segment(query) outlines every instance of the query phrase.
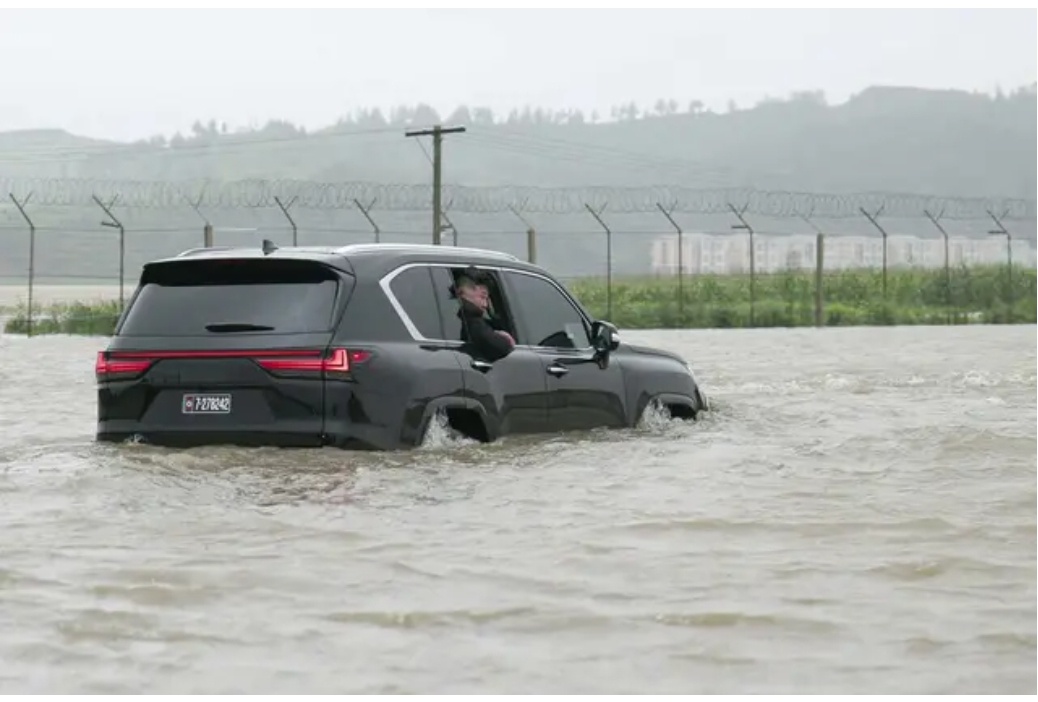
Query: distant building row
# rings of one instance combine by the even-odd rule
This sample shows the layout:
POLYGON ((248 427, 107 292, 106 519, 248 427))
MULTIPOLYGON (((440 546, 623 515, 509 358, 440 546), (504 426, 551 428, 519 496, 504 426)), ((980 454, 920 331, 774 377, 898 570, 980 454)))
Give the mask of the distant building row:
MULTIPOLYGON (((690 233, 682 236, 683 254, 681 263, 685 273, 739 273, 750 271, 748 235, 722 235, 690 233)), ((812 235, 756 235, 754 239, 755 257, 754 265, 757 272, 776 272, 792 269, 813 269, 816 264, 816 237, 812 235)), ((883 247, 881 237, 847 236, 827 236, 824 242, 824 265, 827 270, 882 267, 883 247)), ((943 239, 891 235, 888 239, 887 263, 889 267, 943 267, 945 253, 943 239)), ((950 238, 948 249, 951 266, 967 265, 1004 264, 1007 260, 1006 238, 999 235, 986 238, 950 238)), ((654 240, 651 251, 653 273, 662 275, 678 273, 678 235, 667 235, 654 240)), ((1035 249, 1027 240, 1012 240, 1013 263, 1017 265, 1034 267, 1036 259, 1035 249)))

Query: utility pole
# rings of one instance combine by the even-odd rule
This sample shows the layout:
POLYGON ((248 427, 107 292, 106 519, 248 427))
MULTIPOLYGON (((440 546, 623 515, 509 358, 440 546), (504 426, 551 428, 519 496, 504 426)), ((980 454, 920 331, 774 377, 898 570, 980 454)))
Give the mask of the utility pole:
POLYGON ((441 245, 442 214, 441 209, 442 163, 442 139, 444 134, 462 133, 466 131, 466 127, 444 127, 437 125, 429 129, 405 131, 405 137, 433 136, 433 227, 432 236, 434 245, 441 245))

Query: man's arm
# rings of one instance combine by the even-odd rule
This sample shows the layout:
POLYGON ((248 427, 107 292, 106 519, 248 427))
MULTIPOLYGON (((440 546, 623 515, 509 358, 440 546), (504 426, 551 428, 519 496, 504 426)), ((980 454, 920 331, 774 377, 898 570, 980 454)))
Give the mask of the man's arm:
POLYGON ((510 338, 496 332, 486 320, 481 317, 466 317, 464 321, 468 329, 469 340, 475 347, 488 356, 490 360, 498 360, 507 356, 514 349, 510 338))

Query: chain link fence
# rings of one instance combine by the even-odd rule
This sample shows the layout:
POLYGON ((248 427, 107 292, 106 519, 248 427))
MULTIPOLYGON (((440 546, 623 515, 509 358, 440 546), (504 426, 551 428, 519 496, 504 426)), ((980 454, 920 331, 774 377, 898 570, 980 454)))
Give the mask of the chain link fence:
MULTIPOLYGON (((945 218, 926 209, 915 216, 884 217, 882 203, 870 209, 861 206, 857 217, 767 216, 731 204, 727 212, 679 213, 659 202, 655 212, 619 212, 611 215, 607 206, 586 204, 582 211, 532 215, 515 206, 504 213, 452 212, 449 201, 443 217, 443 244, 499 250, 541 265, 566 283, 591 313, 625 328, 675 328, 1035 322, 1035 219, 991 211, 982 217, 945 218)), ((360 203, 349 209, 296 208, 291 198, 277 198, 277 207, 169 208, 119 207, 118 198, 94 199, 92 206, 34 206, 30 198, 0 211, 0 316, 8 333, 109 333, 147 261, 201 246, 259 246, 264 238, 281 245, 344 245, 363 242, 430 244, 431 213, 413 210, 379 210, 376 202, 360 203)))

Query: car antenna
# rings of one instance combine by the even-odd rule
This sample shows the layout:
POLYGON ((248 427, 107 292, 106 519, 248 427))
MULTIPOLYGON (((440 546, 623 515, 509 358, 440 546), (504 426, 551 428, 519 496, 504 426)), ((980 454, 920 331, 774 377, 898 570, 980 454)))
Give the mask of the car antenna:
POLYGON ((265 256, 275 251, 279 249, 273 242, 268 239, 263 239, 262 244, 262 250, 265 256))

